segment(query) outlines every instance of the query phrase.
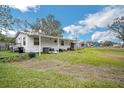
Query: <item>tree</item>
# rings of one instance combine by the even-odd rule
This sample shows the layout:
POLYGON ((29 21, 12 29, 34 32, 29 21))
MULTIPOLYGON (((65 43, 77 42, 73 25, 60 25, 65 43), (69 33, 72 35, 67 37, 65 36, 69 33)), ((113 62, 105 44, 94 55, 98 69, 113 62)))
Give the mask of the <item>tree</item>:
POLYGON ((113 23, 110 25, 108 25, 109 29, 113 31, 115 33, 116 37, 120 39, 124 42, 124 16, 120 17, 119 17, 115 19, 114 19, 113 23))
POLYGON ((5 5, 0 5, 0 32, 3 31, 5 31, 7 33, 8 30, 12 29, 13 19, 12 15, 11 14, 11 10, 9 6, 5 5))
POLYGON ((36 23, 32 25, 32 29, 35 31, 37 31, 41 30, 44 34, 54 36, 62 36, 63 32, 64 32, 62 28, 61 29, 61 25, 59 21, 55 19, 53 15, 49 15, 45 18, 37 19, 36 23))
POLYGON ((26 20, 22 20, 17 18, 14 18, 13 29, 17 31, 26 31, 31 28, 31 24, 26 20))
POLYGON ((113 46, 113 42, 109 41, 105 41, 103 44, 103 46, 110 47, 108 46, 113 46))
POLYGON ((13 43, 15 42, 15 38, 10 37, 12 38, 8 37, 0 37, 0 42, 13 43))

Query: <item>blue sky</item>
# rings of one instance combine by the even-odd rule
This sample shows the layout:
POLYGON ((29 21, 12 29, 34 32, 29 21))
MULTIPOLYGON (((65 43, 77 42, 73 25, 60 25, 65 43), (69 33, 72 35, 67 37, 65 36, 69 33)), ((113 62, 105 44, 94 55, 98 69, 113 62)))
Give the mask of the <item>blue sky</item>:
POLYGON ((89 41, 93 40, 97 41, 102 40, 115 40, 115 36, 114 38, 112 33, 110 33, 110 32, 106 26, 111 23, 113 19, 120 16, 124 14, 124 7, 122 6, 109 6, 91 5, 76 5, 70 6, 72 5, 64 6, 66 5, 61 6, 57 5, 58 6, 52 5, 44 5, 40 6, 36 6, 25 8, 27 9, 23 8, 21 9, 16 7, 12 7, 12 14, 13 16, 21 19, 25 19, 29 21, 30 22, 35 22, 36 18, 43 18, 50 14, 54 15, 56 19, 60 21, 62 25, 62 27, 65 31, 64 36, 66 38, 73 38, 75 37, 74 32, 77 35, 79 40, 84 41, 89 41), (106 35, 106 39, 105 37, 106 35))
POLYGON ((77 21, 83 19, 84 19, 87 14, 91 13, 95 13, 99 11, 105 7, 103 6, 90 6, 84 5, 80 6, 78 5, 70 6, 72 5, 66 6, 68 5, 64 6, 66 5, 61 6, 57 5, 56 6, 52 5, 41 5, 43 6, 39 6, 39 7, 36 11, 35 13, 35 10, 31 9, 29 11, 25 12, 23 12, 17 9, 12 9, 12 12, 13 16, 23 19, 25 19, 31 22, 35 22, 36 18, 40 18, 39 17, 43 18, 47 16, 49 14, 53 14, 57 20, 58 20, 62 23, 62 27, 75 23, 79 22, 77 21))

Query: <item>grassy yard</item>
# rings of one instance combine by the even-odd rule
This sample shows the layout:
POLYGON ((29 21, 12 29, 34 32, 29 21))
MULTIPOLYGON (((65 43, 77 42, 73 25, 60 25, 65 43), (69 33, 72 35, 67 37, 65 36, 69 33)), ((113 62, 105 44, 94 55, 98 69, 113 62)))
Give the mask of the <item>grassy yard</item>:
MULTIPOLYGON (((124 87, 124 49, 96 48, 86 48, 80 50, 64 52, 56 54, 42 54, 33 59, 13 62, 8 63, 4 63, 0 62, 0 87, 63 87, 91 87, 124 87)), ((0 57, 3 56, 8 56, 15 55, 14 53, 8 52, 0 52, 0 57)))
POLYGON ((7 57, 14 56, 18 53, 16 53, 9 51, 0 51, 0 57, 7 57))

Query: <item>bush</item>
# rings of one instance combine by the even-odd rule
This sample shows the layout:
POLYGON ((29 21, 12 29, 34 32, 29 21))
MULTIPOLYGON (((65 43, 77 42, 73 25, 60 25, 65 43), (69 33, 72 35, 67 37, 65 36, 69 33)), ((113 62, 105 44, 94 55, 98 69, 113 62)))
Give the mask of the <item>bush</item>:
POLYGON ((28 54, 29 58, 33 58, 37 55, 33 52, 31 52, 28 54))
POLYGON ((16 54, 16 55, 4 57, 0 57, 0 62, 11 62, 16 61, 27 60, 28 59, 28 55, 26 54, 16 54))

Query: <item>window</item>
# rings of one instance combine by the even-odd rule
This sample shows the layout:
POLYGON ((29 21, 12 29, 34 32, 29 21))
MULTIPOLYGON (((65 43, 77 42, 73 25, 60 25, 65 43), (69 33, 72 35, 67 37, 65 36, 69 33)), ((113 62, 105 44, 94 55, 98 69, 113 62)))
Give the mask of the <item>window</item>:
POLYGON ((57 40, 54 40, 55 43, 57 43, 57 40))
POLYGON ((23 37, 23 45, 26 45, 26 39, 27 38, 23 37))
POLYGON ((61 45, 64 46, 64 41, 61 41, 61 45))
POLYGON ((34 38, 34 45, 39 45, 39 38, 34 38))
POLYGON ((19 40, 17 41, 22 42, 22 38, 21 37, 17 39, 19 40))

